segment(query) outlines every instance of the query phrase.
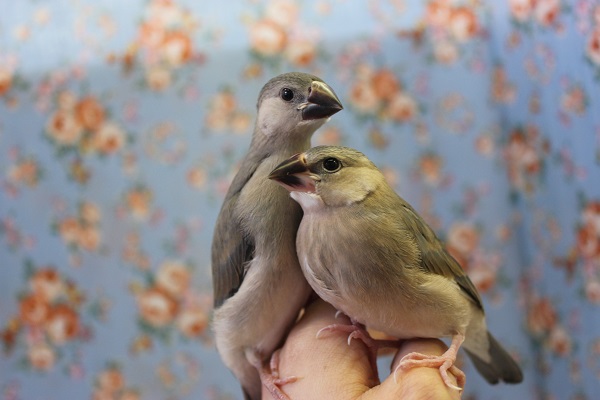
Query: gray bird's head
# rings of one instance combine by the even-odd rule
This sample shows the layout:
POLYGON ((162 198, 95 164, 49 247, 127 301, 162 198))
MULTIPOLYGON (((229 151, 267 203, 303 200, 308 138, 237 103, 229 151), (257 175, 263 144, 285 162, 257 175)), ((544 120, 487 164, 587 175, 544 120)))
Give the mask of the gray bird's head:
POLYGON ((309 137, 334 114, 343 109, 340 101, 333 89, 316 76, 298 72, 292 72, 277 76, 268 81, 260 92, 257 105, 258 113, 255 135, 259 132, 269 138, 283 136, 287 139, 291 136, 300 136, 304 135, 309 137))
POLYGON ((292 197, 306 210, 313 207, 332 207, 345 206, 360 202, 382 185, 387 185, 384 176, 377 168, 365 155, 358 151, 350 148, 337 146, 317 146, 303 153, 296 154, 282 163, 271 172, 269 179, 273 179, 292 193, 292 197))

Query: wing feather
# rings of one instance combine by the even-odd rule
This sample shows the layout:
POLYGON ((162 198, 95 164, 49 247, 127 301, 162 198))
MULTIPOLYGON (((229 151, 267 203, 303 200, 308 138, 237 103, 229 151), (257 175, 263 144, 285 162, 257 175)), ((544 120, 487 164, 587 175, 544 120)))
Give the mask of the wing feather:
POLYGON ((406 202, 402 201, 402 205, 408 216, 404 222, 411 227, 411 231, 414 232, 415 240, 421 252, 421 266, 425 271, 447 277, 456 281, 459 286, 474 302, 477 306, 483 310, 482 300, 475 286, 462 268, 454 258, 449 254, 433 231, 416 211, 406 202))
POLYGON ((254 241, 242 228, 240 219, 236 212, 236 205, 241 191, 254 174, 260 162, 269 155, 260 157, 254 156, 251 151, 243 162, 228 191, 219 214, 214 232, 211 252, 214 305, 216 309, 237 292, 243 281, 248 263, 254 255, 254 241))

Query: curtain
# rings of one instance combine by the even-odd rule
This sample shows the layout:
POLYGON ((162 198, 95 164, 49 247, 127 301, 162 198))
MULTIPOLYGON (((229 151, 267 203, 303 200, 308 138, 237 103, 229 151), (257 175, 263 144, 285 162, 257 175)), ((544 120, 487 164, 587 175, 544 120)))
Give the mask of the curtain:
POLYGON ((116 399, 241 399, 240 387, 217 355, 210 326, 212 297, 209 247, 219 207, 251 139, 258 91, 267 80, 280 73, 297 69, 318 75, 331 85, 346 107, 314 135, 313 144, 339 144, 362 150, 384 173, 392 186, 424 216, 477 286, 484 300, 489 328, 524 367, 524 383, 489 387, 463 355, 467 399, 595 399, 600 387, 600 2, 593 0, 425 1, 377 0, 354 2, 333 0, 209 1, 26 0, 9 2, 0 16, 0 175, 0 383, 3 399, 71 398, 116 399))

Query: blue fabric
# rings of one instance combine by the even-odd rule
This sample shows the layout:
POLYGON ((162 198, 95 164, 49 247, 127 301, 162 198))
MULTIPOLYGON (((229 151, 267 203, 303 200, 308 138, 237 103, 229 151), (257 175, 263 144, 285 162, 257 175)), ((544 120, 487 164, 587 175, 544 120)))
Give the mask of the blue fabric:
POLYGON ((464 398, 595 398, 600 388, 600 8, 598 1, 526 0, 472 2, 455 0, 342 2, 289 0, 216 2, 210 1, 23 1, 11 3, 0 16, 0 328, 4 350, 0 358, 0 384, 4 399, 99 398, 242 398, 237 383, 216 354, 209 326, 211 313, 210 248, 213 227, 223 196, 250 141, 258 91, 270 77, 289 70, 316 73, 332 86, 346 107, 315 135, 314 144, 342 144, 362 150, 383 170, 398 192, 415 206, 442 237, 482 293, 491 332, 519 359, 526 377, 522 385, 489 387, 466 360, 467 385, 464 398))

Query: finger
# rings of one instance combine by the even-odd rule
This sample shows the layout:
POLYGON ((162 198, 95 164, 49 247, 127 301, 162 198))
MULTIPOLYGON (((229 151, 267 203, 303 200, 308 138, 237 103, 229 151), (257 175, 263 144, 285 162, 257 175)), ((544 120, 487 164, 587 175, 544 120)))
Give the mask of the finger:
POLYGON ((370 367, 368 349, 360 340, 353 340, 348 346, 347 335, 341 332, 333 332, 316 339, 317 332, 326 326, 333 324, 350 324, 348 318, 344 316, 335 317, 336 311, 333 307, 321 300, 317 300, 308 307, 302 318, 290 333, 280 353, 279 373, 282 378, 293 375, 300 379, 281 388, 293 400, 322 398, 353 399, 358 397, 368 389, 368 383, 374 381, 374 374, 370 367))

